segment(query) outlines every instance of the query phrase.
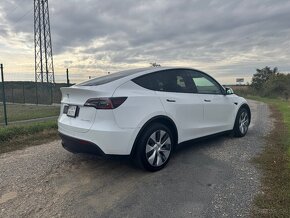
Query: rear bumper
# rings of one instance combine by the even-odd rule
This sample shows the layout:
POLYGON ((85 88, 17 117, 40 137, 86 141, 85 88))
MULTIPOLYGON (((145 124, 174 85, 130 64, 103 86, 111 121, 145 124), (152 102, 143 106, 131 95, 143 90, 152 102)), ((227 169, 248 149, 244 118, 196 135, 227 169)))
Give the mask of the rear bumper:
POLYGON ((58 124, 58 130, 63 140, 64 147, 68 150, 72 150, 72 152, 79 153, 96 153, 96 148, 101 150, 104 154, 109 155, 129 155, 133 146, 136 137, 139 131, 139 128, 131 129, 122 129, 115 125, 108 122, 107 123, 95 122, 90 130, 83 132, 77 132, 72 128, 68 125, 64 124, 59 121, 58 124), (82 151, 85 150, 85 152, 82 151))
POLYGON ((106 155, 105 154, 99 146, 91 142, 74 138, 60 133, 59 134, 61 138, 63 147, 70 152, 75 153, 85 153, 94 154, 102 156, 106 155))

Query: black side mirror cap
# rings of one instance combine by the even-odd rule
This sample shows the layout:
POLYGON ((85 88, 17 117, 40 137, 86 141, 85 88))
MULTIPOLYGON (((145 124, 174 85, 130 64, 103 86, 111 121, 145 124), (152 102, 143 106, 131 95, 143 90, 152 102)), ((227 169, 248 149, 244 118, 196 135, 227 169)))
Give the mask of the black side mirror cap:
POLYGON ((234 92, 232 88, 228 87, 226 87, 225 90, 225 95, 229 95, 234 94, 234 92))

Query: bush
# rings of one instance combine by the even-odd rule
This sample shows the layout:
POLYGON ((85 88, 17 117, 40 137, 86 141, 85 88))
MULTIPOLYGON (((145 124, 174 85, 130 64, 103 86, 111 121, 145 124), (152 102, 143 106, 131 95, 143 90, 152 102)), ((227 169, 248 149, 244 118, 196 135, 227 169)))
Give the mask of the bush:
POLYGON ((257 69, 257 73, 253 75, 251 87, 253 89, 249 89, 253 94, 258 95, 265 97, 280 97, 288 100, 290 92, 290 74, 283 74, 278 72, 278 68, 275 67, 272 71, 270 67, 266 67, 262 69, 257 69))

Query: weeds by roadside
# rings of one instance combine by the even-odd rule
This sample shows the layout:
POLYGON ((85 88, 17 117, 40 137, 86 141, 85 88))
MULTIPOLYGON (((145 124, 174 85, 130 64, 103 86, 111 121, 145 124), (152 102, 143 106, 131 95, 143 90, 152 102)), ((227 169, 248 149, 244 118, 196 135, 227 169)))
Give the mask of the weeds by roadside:
POLYGON ((262 171, 262 193, 256 196, 254 203, 253 217, 290 217, 290 168, 289 166, 290 160, 288 151, 290 146, 290 110, 288 102, 284 102, 277 99, 268 99, 256 97, 255 99, 263 101, 270 104, 272 113, 272 115, 275 119, 274 127, 271 133, 266 138, 267 144, 263 151, 254 161, 262 171))
POLYGON ((57 126, 56 121, 47 121, 45 122, 37 123, 21 125, 17 126, 11 126, 0 128, 0 153, 3 153, 24 148, 30 146, 38 145, 47 142, 58 139, 57 126))

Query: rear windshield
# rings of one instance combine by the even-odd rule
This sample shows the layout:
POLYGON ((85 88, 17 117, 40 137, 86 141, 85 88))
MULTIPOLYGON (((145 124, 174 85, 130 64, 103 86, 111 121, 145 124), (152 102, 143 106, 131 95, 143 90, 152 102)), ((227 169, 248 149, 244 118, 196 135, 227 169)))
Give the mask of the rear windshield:
POLYGON ((104 76, 96 78, 83 82, 77 85, 80 86, 96 86, 108 83, 134 74, 148 69, 149 68, 140 68, 138 69, 134 69, 130 70, 122 71, 115 73, 114 73, 104 76))

